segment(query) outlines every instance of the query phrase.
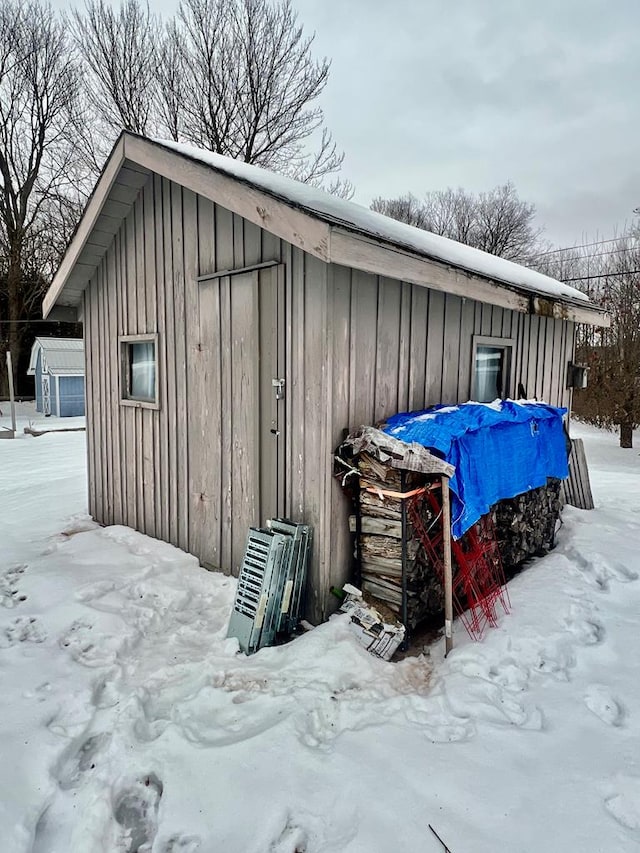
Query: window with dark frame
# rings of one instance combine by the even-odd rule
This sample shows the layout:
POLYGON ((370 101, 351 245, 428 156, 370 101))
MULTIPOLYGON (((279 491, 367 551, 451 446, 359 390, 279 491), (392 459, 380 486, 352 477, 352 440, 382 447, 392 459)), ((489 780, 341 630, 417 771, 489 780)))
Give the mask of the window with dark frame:
POLYGON ((125 404, 136 404, 157 407, 158 402, 157 381, 157 340, 156 335, 140 335, 121 338, 121 356, 122 386, 121 402, 125 404))
POLYGON ((504 399, 508 397, 510 392, 509 382, 510 378, 511 356, 513 341, 478 337, 474 339, 474 358, 472 398, 478 402, 490 402, 496 399, 504 399))

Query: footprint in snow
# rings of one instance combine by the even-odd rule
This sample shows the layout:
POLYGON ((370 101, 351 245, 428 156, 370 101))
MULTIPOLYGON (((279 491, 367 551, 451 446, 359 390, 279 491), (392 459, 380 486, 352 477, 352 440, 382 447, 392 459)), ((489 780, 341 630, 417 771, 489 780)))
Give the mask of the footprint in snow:
POLYGON ((99 754, 110 739, 110 735, 106 733, 98 733, 82 740, 79 747, 75 743, 63 756, 55 773, 58 783, 63 790, 68 790, 78 786, 84 774, 96 768, 99 754))
POLYGON ((93 627, 90 623, 83 620, 76 620, 59 638, 60 647, 66 649, 75 661, 89 667, 110 665, 115 662, 117 656, 110 638, 103 636, 97 636, 92 633, 93 627))
POLYGON ((269 853, 303 853, 307 850, 307 846, 309 839, 306 831, 288 816, 283 829, 279 836, 270 844, 269 853))
POLYGON ((154 774, 149 774, 133 784, 123 788, 115 796, 113 802, 113 813, 116 821, 122 829, 121 843, 124 853, 147 853, 151 851, 157 830, 157 816, 159 804, 163 791, 162 781, 154 774))
POLYGON ((616 784, 617 791, 606 799, 604 803, 605 809, 620 825, 630 830, 640 831, 640 777, 619 777, 616 784))
POLYGON ((604 626, 598 618, 593 614, 593 608, 586 605, 581 602, 577 601, 570 606, 564 621, 567 628, 575 637, 578 642, 583 645, 596 645, 602 643, 605 637, 605 630, 604 626))
POLYGON ((16 584, 27 567, 25 563, 10 568, 0 575, 0 605, 6 608, 12 608, 26 600, 27 596, 21 593, 16 584))
POLYGON ((171 836, 160 848, 160 853, 196 853, 201 850, 201 839, 195 836, 171 836))
POLYGON ((617 727, 623 725, 625 714, 624 706, 617 700, 613 696, 607 687, 602 685, 592 685, 587 688, 584 698, 585 705, 594 715, 609 725, 617 727))
POLYGON ((43 643, 47 638, 47 632, 41 626, 36 617, 17 617, 4 631, 4 637, 0 637, 0 646, 8 647, 23 642, 43 643))

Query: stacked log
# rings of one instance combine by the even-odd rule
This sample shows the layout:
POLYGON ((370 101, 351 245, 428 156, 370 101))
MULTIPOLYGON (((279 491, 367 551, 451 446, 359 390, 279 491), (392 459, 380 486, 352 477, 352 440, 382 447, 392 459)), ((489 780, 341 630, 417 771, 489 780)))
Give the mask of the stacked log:
POLYGON ((560 515, 561 503, 560 495, 561 481, 550 477, 546 485, 515 497, 498 502, 494 507, 496 531, 501 556, 505 570, 512 570, 531 556, 547 553, 553 547, 556 525, 560 515))
MULTIPOLYGON (((356 461, 360 477, 360 488, 357 497, 360 525, 359 552, 362 590, 385 604, 402 619, 402 586, 403 558, 402 499, 383 493, 409 491, 428 484, 430 477, 414 472, 405 472, 404 484, 400 470, 385 465, 367 453, 361 453, 356 461)), ((407 520, 405 545, 406 553, 407 624, 412 629, 430 615, 437 613, 442 609, 443 593, 441 585, 413 531, 411 524, 407 520)), ((422 503, 423 521, 427 527, 433 522, 433 513, 422 503)), ((351 519, 352 532, 356 530, 356 516, 351 519)))

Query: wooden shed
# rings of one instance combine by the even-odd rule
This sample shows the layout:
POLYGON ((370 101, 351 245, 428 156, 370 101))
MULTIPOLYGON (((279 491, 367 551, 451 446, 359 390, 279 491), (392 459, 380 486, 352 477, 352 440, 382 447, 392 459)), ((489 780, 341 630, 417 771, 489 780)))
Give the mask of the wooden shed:
POLYGON ((128 525, 194 553, 204 566, 237 572, 249 526, 279 514, 314 525, 314 543, 307 614, 318 621, 329 613, 329 587, 346 579, 350 564, 348 504, 332 474, 332 454, 347 430, 426 405, 523 394, 563 406, 569 404, 568 366, 573 356, 575 323, 606 324, 606 317, 575 290, 528 269, 397 222, 316 189, 206 151, 123 133, 110 156, 44 302, 44 315, 83 319, 85 332, 90 512, 99 523, 128 525))

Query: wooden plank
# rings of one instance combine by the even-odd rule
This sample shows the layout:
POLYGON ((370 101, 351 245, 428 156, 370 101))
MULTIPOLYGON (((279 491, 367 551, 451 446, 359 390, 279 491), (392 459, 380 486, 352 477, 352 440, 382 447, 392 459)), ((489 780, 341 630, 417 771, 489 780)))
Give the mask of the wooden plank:
POLYGON ((428 315, 429 290, 411 284, 412 292, 410 327, 409 395, 408 408, 411 412, 425 407, 425 385, 428 315))
POLYGON ((538 386, 538 359, 537 352, 540 322, 540 318, 536 316, 530 316, 528 327, 528 339, 526 342, 528 356, 527 367, 527 380, 526 384, 528 395, 530 399, 539 399, 540 392, 538 386))
MULTIPOLYGON (((160 528, 160 519, 161 511, 157 494, 157 478, 159 457, 156 453, 158 441, 158 432, 163 402, 158 396, 161 409, 144 409, 141 413, 143 427, 144 487, 143 501, 145 524, 145 531, 152 536, 158 536, 160 528)), ((155 258, 155 236, 154 219, 155 213, 153 180, 149 179, 145 184, 142 193, 142 233, 145 324, 145 333, 157 333, 158 328, 156 303, 157 293, 155 258)), ((158 339, 156 346, 156 384, 159 380, 158 350, 164 343, 158 339)))
POLYGON ((328 393, 326 365, 327 361, 327 340, 325 331, 327 323, 327 265, 310 255, 305 255, 304 304, 305 342, 302 362, 305 380, 304 413, 304 520, 314 527, 314 545, 309 572, 311 600, 311 615, 313 620, 326 618, 327 591, 331 584, 330 573, 330 556, 328 552, 326 490, 330 488, 331 466, 331 450, 328 445, 328 423, 326 402, 328 393))
POLYGON ((178 481, 178 434, 176 348, 175 295, 175 286, 173 268, 172 209, 172 183, 164 178, 162 184, 162 212, 164 259, 165 323, 166 371, 166 400, 168 427, 168 480, 165 497, 168 507, 169 531, 168 541, 175 545, 179 544, 179 525, 178 520, 180 495, 178 481))
POLYGON ((104 330, 105 338, 106 364, 106 401, 108 428, 109 498, 110 509, 109 514, 111 524, 119 523, 120 514, 119 499, 120 474, 119 436, 117 411, 119 407, 116 393, 118 361, 116 357, 117 349, 117 337, 115 333, 115 325, 113 316, 116 309, 116 300, 113 251, 107 251, 102 265, 104 272, 105 304, 104 330), (116 342, 114 347, 114 337, 116 342))
POLYGON ((120 326, 121 302, 119 272, 118 243, 116 234, 107 254, 108 275, 111 283, 111 293, 109 323, 111 374, 111 414, 113 423, 112 434, 114 456, 113 460, 114 496, 114 523, 119 524, 124 524, 122 480, 123 457, 122 450, 119 399, 120 375, 120 360, 118 339, 120 326))
POLYGON ((96 358, 92 360, 92 393, 94 401, 93 415, 94 455, 94 481, 95 485, 94 498, 94 511, 93 516, 98 522, 102 522, 103 516, 103 470, 101 458, 103 443, 101 385, 100 376, 100 359, 99 336, 98 284, 95 276, 91 284, 91 293, 89 306, 90 318, 90 329, 92 340, 96 342, 95 352, 96 358))
MULTIPOLYGON (((387 278, 380 278, 378 282, 375 339, 373 351, 375 369, 369 371, 375 376, 373 418, 373 424, 383 420, 398 412, 399 361, 401 341, 401 323, 402 287, 400 282, 387 278)), ((365 378, 362 364, 359 373, 359 379, 365 378)), ((358 343, 358 350, 362 345, 358 343)))
MULTIPOLYGON (((402 524, 400 520, 396 520, 372 517, 364 514, 361 519, 361 533, 366 534, 390 536, 398 539, 402 538, 402 524)), ((355 515, 349 515, 349 530, 352 534, 356 532, 356 519, 355 515)))
POLYGON ((245 266, 250 266, 258 264, 262 261, 261 228, 248 220, 243 220, 243 257, 245 266))
POLYGON ((221 567, 225 565, 221 556, 221 492, 220 473, 223 469, 221 439, 223 424, 221 400, 221 351, 222 345, 220 323, 220 284, 217 280, 199 284, 199 340, 197 380, 191 391, 196 394, 201 404, 193 408, 190 435, 192 439, 194 456, 190 463, 190 471, 200 479, 194 481, 195 488, 200 490, 194 517, 197 528, 194 532, 194 551, 208 567, 221 567))
POLYGON ((375 417, 377 345, 378 281, 376 277, 357 270, 352 270, 352 302, 351 306, 352 330, 352 351, 350 367, 350 429, 365 424, 375 423, 375 417))
POLYGON ((590 510, 594 508, 593 496, 591 490, 586 456, 582 439, 571 439, 571 452, 569 462, 569 478, 564 483, 564 490, 566 502, 581 509, 590 510))
POLYGON ((216 270, 232 270, 235 264, 234 253, 233 230, 233 214, 227 209, 216 204, 215 209, 215 264, 216 270))
POLYGON ((563 370, 562 366, 563 354, 561 347, 562 341, 562 320, 551 320, 550 323, 548 347, 551 353, 551 361, 547 368, 548 373, 550 373, 550 395, 549 402, 556 406, 561 404, 562 394, 560 388, 560 377, 563 370))
POLYGON ((231 384, 228 410, 223 406, 223 415, 229 410, 233 430, 230 462, 233 474, 231 488, 231 511, 232 525, 231 565, 234 575, 238 574, 244 551, 248 528, 259 523, 259 404, 259 369, 258 300, 257 273, 247 273, 231 277, 230 290, 230 334, 231 338, 230 355, 231 384))
POLYGON ((286 479, 291 491, 288 507, 292 520, 302 522, 305 517, 305 443, 306 431, 305 410, 306 376, 304 368, 305 338, 305 254, 287 244, 283 244, 283 259, 289 273, 286 280, 286 298, 291 325, 287 324, 287 336, 286 369, 290 391, 286 399, 286 420, 287 440, 286 479))
POLYGON ((427 339, 425 403, 428 406, 442 402, 442 366, 444 354, 444 314, 445 294, 435 291, 429 291, 429 305, 427 339))
POLYGON ((544 337, 542 341, 543 350, 542 355, 543 393, 543 399, 551 405, 553 402, 553 389, 552 385, 553 371, 554 347, 554 320, 551 318, 544 318, 544 337))
MULTIPOLYGON (((183 190, 183 230, 184 234, 183 249, 184 311, 185 315, 184 326, 186 370, 186 382, 184 392, 184 404, 190 416, 198 404, 195 390, 198 386, 199 377, 197 373, 199 338, 199 318, 198 277, 199 267, 198 244, 198 211, 197 196, 189 190, 183 190)), ((188 503, 187 536, 188 550, 195 554, 192 538, 196 533, 196 524, 191 517, 194 508, 200 501, 201 490, 197 488, 193 476, 193 465, 201 466, 202 462, 193 456, 189 441, 191 433, 189 416, 184 424, 183 444, 186 461, 188 503)))
POLYGON ((233 441, 234 425, 231 404, 233 392, 232 379, 231 286, 230 277, 219 279, 220 307, 220 321, 221 335, 220 339, 222 422, 221 434, 222 454, 220 471, 221 509, 221 537, 220 556, 222 569, 230 573, 234 571, 232 546, 233 538, 232 489, 233 441))
POLYGON ((93 363, 94 357, 92 315, 91 306, 92 290, 90 286, 83 294, 83 301, 85 352, 85 383, 86 405, 87 449, 88 483, 88 505, 89 513, 95 520, 96 514, 96 481, 95 448, 96 443, 95 432, 95 416, 94 412, 95 400, 95 389, 93 377, 93 363))
POLYGON ((444 329, 441 402, 449 404, 458 402, 458 390, 461 326, 461 302, 460 298, 446 294, 445 300, 444 329))
POLYGON ((493 306, 491 321, 491 330, 490 334, 495 337, 499 337, 503 336, 503 324, 505 312, 503 307, 493 306))
MULTIPOLYGON (((126 443, 126 431, 120 404, 121 361, 120 346, 118 339, 124 332, 126 296, 123 269, 123 249, 122 244, 123 227, 115 234, 113 247, 116 302, 116 338, 115 342, 116 360, 115 390, 117 411, 115 415, 117 422, 118 438, 121 460, 128 459, 126 443)), ((121 524, 128 524, 127 515, 128 510, 127 495, 127 466, 121 464, 119 474, 121 501, 121 524)))
POLYGON ((283 510, 279 498, 279 462, 284 463, 284 399, 278 400, 272 382, 274 378, 285 378, 285 385, 281 393, 287 394, 286 378, 278 369, 279 336, 283 336, 284 330, 279 323, 278 300, 278 281, 273 267, 259 272, 243 274, 258 282, 254 309, 258 313, 253 320, 256 334, 257 382, 256 395, 258 419, 256 443, 256 461, 259 466, 259 487, 257 491, 256 507, 257 523, 264 524, 269 517, 277 517, 283 510))
POLYGON ((177 507, 178 521, 178 545, 188 551, 189 509, 188 490, 189 486, 188 473, 187 426, 187 413, 189 406, 186 359, 185 292, 184 251, 183 188, 173 181, 171 187, 171 209, 173 258, 175 345, 177 426, 176 441, 177 482, 179 499, 177 507))
MULTIPOLYGON (((134 204, 131 216, 132 224, 131 243, 128 247, 131 259, 128 278, 129 304, 133 310, 135 327, 134 334, 144 334, 146 330, 146 312, 144 272, 143 198, 139 195, 134 204)), ((133 483, 136 511, 136 529, 146 533, 144 496, 145 488, 145 471, 143 441, 143 411, 136 407, 132 412, 133 439, 135 466, 135 478, 133 483)))
POLYGON ((111 424, 109 406, 109 392, 107 366, 108 355, 105 318, 107 309, 107 297, 104 264, 101 264, 98 270, 97 286, 98 290, 98 333, 100 340, 100 392, 102 437, 101 446, 102 486, 102 523, 111 524, 112 520, 111 512, 112 508, 110 491, 111 479, 110 454, 111 442, 111 424))
POLYGON ((198 276, 202 276, 213 272, 218 269, 216 265, 216 244, 215 221, 215 204, 198 194, 197 199, 198 209, 197 213, 198 221, 198 276))
MULTIPOLYGON (((263 270, 258 273, 259 287, 263 278, 271 277, 275 288, 276 312, 277 348, 276 377, 285 379, 284 399, 276 401, 277 421, 277 428, 280 433, 277 444, 278 453, 277 462, 277 490, 276 511, 277 517, 285 517, 288 485, 286 478, 287 452, 286 408, 287 394, 289 379, 287 372, 287 353, 290 343, 287 333, 286 282, 286 273, 285 266, 281 264, 269 271, 263 270)), ((261 453, 265 451, 261 447, 261 453)))
MULTIPOLYGON (((331 450, 337 448, 349 427, 351 324, 350 312, 351 300, 351 270, 342 266, 332 265, 329 270, 328 287, 328 308, 332 333, 332 356, 328 371, 328 380, 332 387, 332 422, 329 432, 331 439, 331 450)), ((348 503, 338 481, 333 476, 327 490, 330 501, 330 508, 327 517, 327 535, 330 539, 331 555, 331 578, 339 587, 349 578, 352 561, 351 539, 345 520, 348 503)), ((330 471, 332 467, 329 460, 327 466, 330 471)))
POLYGON ((410 387, 410 366, 414 355, 411 349, 411 324, 412 302, 412 292, 418 288, 406 282, 401 282, 402 293, 400 319, 400 337, 398 371, 397 411, 407 411, 409 407, 410 387))
POLYGON ((153 202, 154 256, 152 260, 155 272, 156 292, 156 326, 158 334, 157 377, 160 406, 155 437, 154 456, 157 461, 155 502, 156 506, 155 518, 158 535, 167 541, 171 541, 171 528, 169 519, 171 503, 169 498, 171 487, 170 477, 169 426, 170 417, 168 395, 167 322, 167 289, 168 283, 165 277, 165 237, 163 219, 163 182, 159 175, 154 175, 153 184, 153 202))
POLYGON ((458 381, 456 402, 467 402, 471 397, 474 368, 472 364, 473 342, 473 336, 475 321, 475 309, 476 303, 471 300, 462 300, 460 323, 460 339, 458 369, 458 381))

